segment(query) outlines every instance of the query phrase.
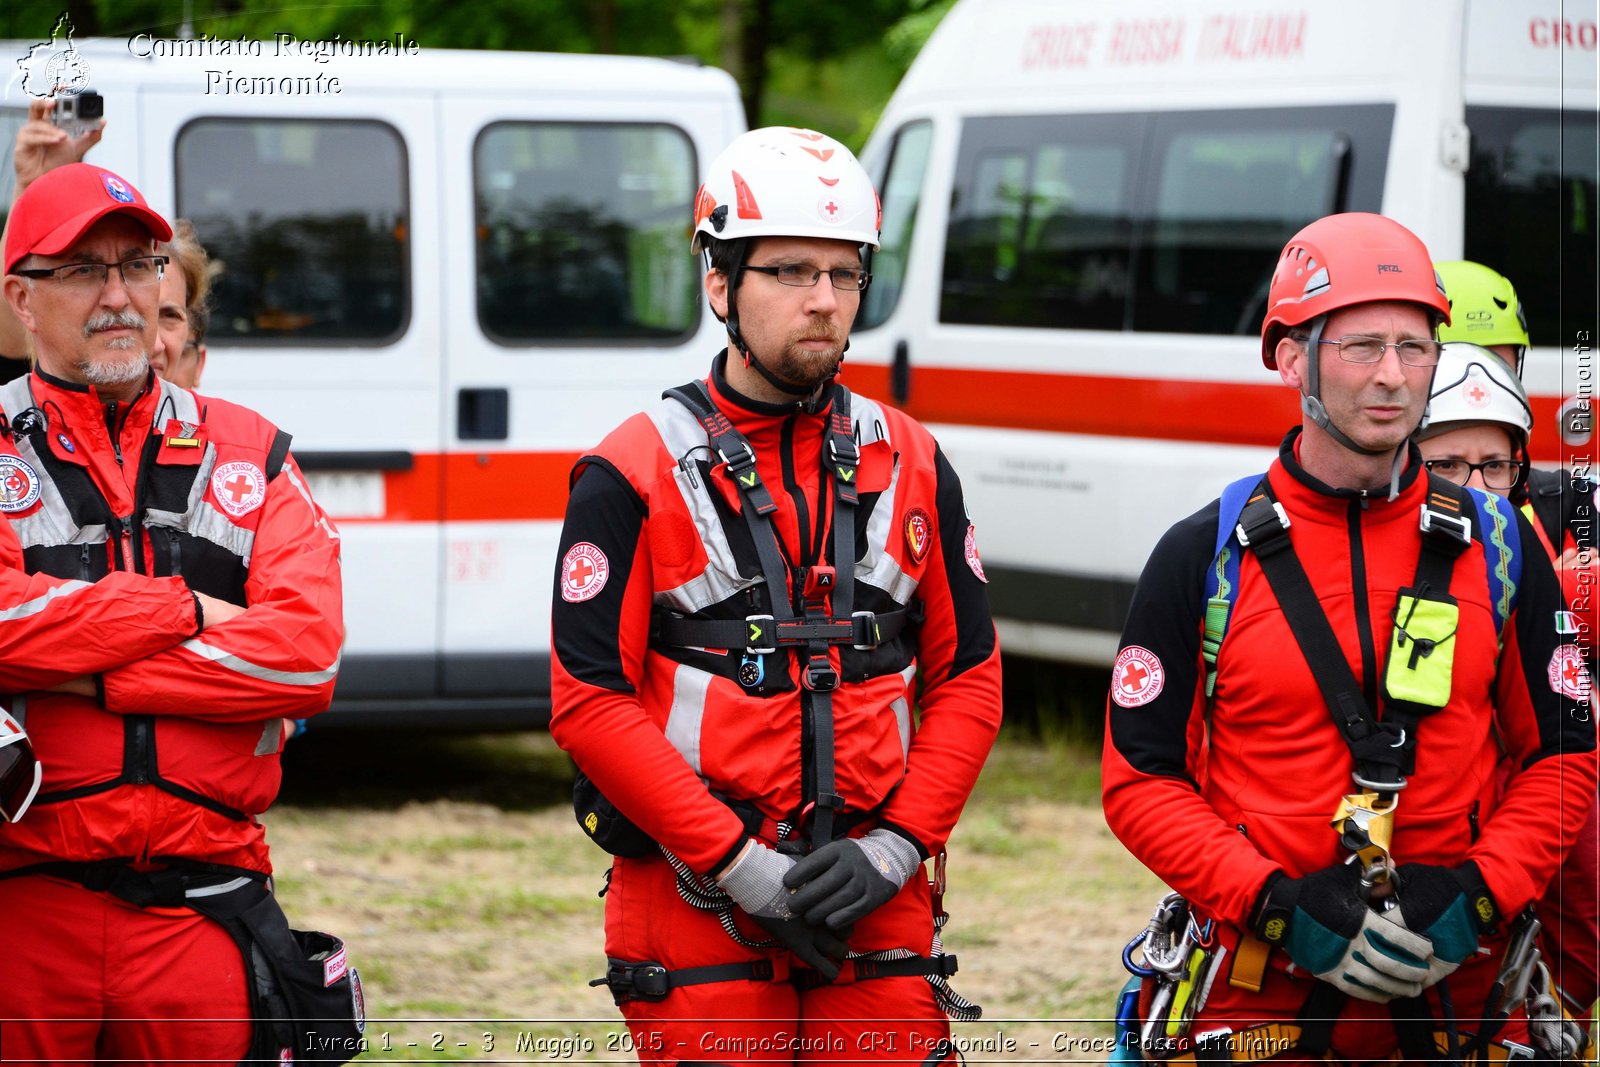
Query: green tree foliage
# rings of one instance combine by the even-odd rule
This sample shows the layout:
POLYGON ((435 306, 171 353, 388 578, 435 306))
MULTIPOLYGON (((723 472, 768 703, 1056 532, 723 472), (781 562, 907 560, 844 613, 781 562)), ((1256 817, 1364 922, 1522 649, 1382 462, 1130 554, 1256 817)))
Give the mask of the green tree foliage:
POLYGON ((411 37, 427 48, 469 48, 693 57, 729 70, 741 84, 750 124, 793 123, 818 127, 858 147, 923 40, 955 0, 810 0, 802 5, 769 0, 562 0, 359 0, 321 4, 305 0, 15 0, 0 5, 0 38, 36 39, 48 32, 60 11, 68 11, 79 36, 129 37, 135 34, 267 38, 286 32, 303 39, 411 37))

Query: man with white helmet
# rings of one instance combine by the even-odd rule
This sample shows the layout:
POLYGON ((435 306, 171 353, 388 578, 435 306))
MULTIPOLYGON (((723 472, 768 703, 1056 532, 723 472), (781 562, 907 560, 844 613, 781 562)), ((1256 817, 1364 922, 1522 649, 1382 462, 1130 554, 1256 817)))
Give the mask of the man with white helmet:
POLYGON ((1434 330, 1450 313, 1423 242, 1396 221, 1352 212, 1312 221, 1284 246, 1270 283, 1261 357, 1301 399, 1305 423, 1289 432, 1268 472, 1243 479, 1163 536, 1138 582, 1113 670, 1102 781, 1107 824, 1181 899, 1185 923, 1152 922, 1171 935, 1171 954, 1149 941, 1139 1010, 1146 1057, 1181 1064, 1286 1059, 1381 1060, 1387 1057, 1485 1062, 1529 1043, 1526 1018, 1499 1016, 1493 983, 1507 949, 1505 922, 1541 893, 1588 814, 1561 796, 1596 783, 1595 733, 1583 663, 1557 629, 1561 592, 1529 526, 1510 506, 1426 475, 1411 436, 1422 421, 1441 349, 1434 330), (1495 774, 1505 745, 1520 772, 1503 791, 1495 774))
MULTIPOLYGON (((1450 481, 1525 502, 1530 470, 1526 452, 1532 427, 1531 409, 1524 388, 1501 354, 1476 344, 1455 342, 1445 344, 1431 396, 1429 422, 1416 437, 1427 468, 1450 481)), ((1600 988, 1600 811, 1592 811, 1588 823, 1537 906, 1550 975, 1568 1013, 1587 1022, 1600 988)), ((1565 602, 1575 610, 1567 619, 1568 631, 1586 650, 1592 662, 1600 638, 1594 601, 1600 574, 1591 556, 1587 562, 1558 566, 1565 602)), ((1577 549, 1570 532, 1563 540, 1551 541, 1529 502, 1520 506, 1552 564, 1575 556, 1577 549)))
POLYGON ((944 915, 922 863, 938 862, 1000 725, 1000 664, 974 535, 955 474, 927 430, 899 411, 851 393, 835 379, 869 277, 863 253, 878 246, 879 203, 868 176, 845 146, 815 131, 767 127, 740 136, 710 165, 695 204, 693 250, 706 254, 705 294, 730 336, 706 378, 669 391, 658 405, 627 420, 576 465, 555 580, 552 734, 583 771, 577 814, 588 833, 615 855, 607 895, 607 983, 646 1061, 734 1063, 775 1060, 946 1062, 952 1056, 946 1012, 976 1016, 944 981, 956 969, 935 935, 944 915))

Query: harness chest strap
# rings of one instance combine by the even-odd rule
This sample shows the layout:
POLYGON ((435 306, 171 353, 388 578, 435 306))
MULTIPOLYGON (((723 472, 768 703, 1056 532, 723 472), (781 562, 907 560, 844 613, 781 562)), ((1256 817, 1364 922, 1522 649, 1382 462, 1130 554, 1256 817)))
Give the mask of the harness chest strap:
POLYGON ((792 967, 787 954, 779 954, 777 959, 767 958, 738 963, 669 969, 655 962, 634 963, 609 957, 606 976, 589 981, 590 987, 607 986, 617 1004, 632 1000, 660 1001, 674 989, 697 985, 736 981, 750 981, 792 984, 802 990, 889 977, 950 977, 958 972, 957 956, 951 954, 929 957, 915 955, 891 959, 850 958, 843 961, 838 977, 829 982, 818 971, 792 967))

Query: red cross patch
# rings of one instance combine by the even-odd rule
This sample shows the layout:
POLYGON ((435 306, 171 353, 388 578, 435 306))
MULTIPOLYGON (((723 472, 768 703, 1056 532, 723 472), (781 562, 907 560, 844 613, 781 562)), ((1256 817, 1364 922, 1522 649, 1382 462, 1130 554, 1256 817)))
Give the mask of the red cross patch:
POLYGON ((1489 393, 1482 385, 1475 382, 1465 388, 1464 395, 1469 407, 1480 408, 1486 405, 1489 400, 1489 393))
POLYGON ((40 500, 41 484, 38 475, 30 465, 16 455, 0 455, 0 512, 15 513, 27 510, 40 500))
POLYGON ((843 221, 842 208, 837 198, 831 195, 827 195, 819 199, 817 206, 818 215, 821 220, 830 224, 836 224, 843 221))
POLYGON ((1547 671, 1548 681, 1553 691, 1576 700, 1589 700, 1592 686, 1581 648, 1575 644, 1564 644, 1554 649, 1547 671))
POLYGON ((907 546, 913 563, 920 564, 927 556, 931 543, 932 528, 930 519, 926 511, 920 508, 913 508, 906 514, 905 525, 905 535, 907 546))
POLYGON ((1164 685, 1165 671, 1159 659, 1155 654, 1140 646, 1127 646, 1118 654, 1113 667, 1111 691, 1112 699, 1120 706, 1131 709, 1149 703, 1159 695, 1164 685))
POLYGON ((609 563, 603 551, 591 543, 580 542, 573 545, 564 556, 561 565, 561 596, 567 602, 578 603, 591 599, 603 590, 609 575, 609 563))
POLYGON ((237 461, 219 465, 213 473, 211 480, 212 493, 221 509, 233 518, 239 518, 261 506, 265 497, 266 479, 261 469, 251 462, 237 461))

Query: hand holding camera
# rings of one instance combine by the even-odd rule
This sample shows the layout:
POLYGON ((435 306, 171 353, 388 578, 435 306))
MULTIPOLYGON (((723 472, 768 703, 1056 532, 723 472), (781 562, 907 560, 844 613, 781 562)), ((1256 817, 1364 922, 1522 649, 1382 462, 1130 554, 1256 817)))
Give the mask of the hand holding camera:
POLYGON ((100 142, 103 129, 103 98, 90 90, 71 97, 39 98, 30 101, 28 120, 18 132, 14 146, 13 163, 16 176, 14 195, 18 195, 42 175, 59 166, 81 161, 91 148, 100 142), (74 130, 87 125, 86 131, 76 135, 56 123, 59 110, 74 130), (93 110, 96 116, 90 122, 85 110, 93 110), (82 98, 93 95, 93 102, 86 105, 82 98), (69 111, 64 105, 69 98, 73 100, 69 111))

